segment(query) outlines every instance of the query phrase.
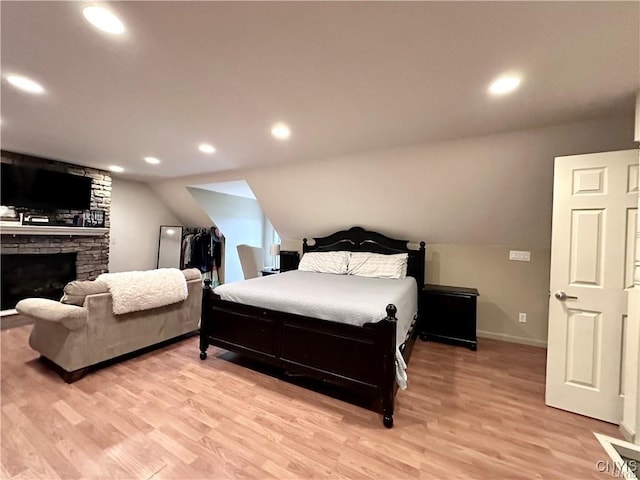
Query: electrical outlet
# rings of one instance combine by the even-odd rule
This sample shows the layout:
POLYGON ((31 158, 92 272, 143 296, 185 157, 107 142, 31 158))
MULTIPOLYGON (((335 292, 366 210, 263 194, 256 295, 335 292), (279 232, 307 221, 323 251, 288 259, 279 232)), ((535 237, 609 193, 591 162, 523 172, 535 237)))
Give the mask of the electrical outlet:
POLYGON ((522 312, 520 312, 519 315, 519 322, 522 323, 526 323, 527 321, 527 314, 522 312))
POLYGON ((511 250, 509 253, 509 260, 520 261, 524 261, 529 262, 531 257, 531 252, 529 251, 515 251, 511 250))

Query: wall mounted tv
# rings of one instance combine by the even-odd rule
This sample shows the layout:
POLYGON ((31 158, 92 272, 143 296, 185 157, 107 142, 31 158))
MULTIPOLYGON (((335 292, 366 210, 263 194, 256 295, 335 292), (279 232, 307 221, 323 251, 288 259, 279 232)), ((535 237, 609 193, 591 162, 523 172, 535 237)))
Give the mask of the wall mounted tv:
POLYGON ((86 210, 90 208, 91 192, 91 178, 65 173, 37 168, 1 163, 1 177, 0 204, 6 206, 47 210, 65 209, 80 210, 86 210))

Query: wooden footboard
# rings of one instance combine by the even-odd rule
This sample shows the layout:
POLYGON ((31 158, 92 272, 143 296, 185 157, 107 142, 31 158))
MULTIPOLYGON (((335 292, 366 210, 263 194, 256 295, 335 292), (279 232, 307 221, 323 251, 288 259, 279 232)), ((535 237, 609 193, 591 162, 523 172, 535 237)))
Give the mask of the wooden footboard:
POLYGON ((291 374, 302 374, 336 384, 364 395, 371 400, 370 409, 383 414, 383 424, 389 428, 393 425, 395 382, 396 308, 393 304, 386 307, 387 316, 379 322, 366 324, 362 327, 328 321, 224 301, 207 285, 203 292, 202 319, 200 334, 200 359, 206 359, 208 346, 212 345, 282 367, 291 374))
MULTIPOLYGON (((394 397, 397 387, 395 379, 396 323, 396 306, 391 304, 386 307, 387 316, 379 322, 356 326, 297 315, 224 301, 211 290, 209 281, 204 290, 203 297, 200 348, 200 359, 206 359, 208 346, 213 345, 284 368, 288 373, 305 375, 333 383, 364 395, 368 400, 369 408, 383 414, 383 424, 389 428, 393 425, 394 397)), ((311 245, 303 238, 303 252, 348 251, 387 254, 407 253, 407 275, 415 278, 418 290, 424 283, 425 255, 425 242, 416 250, 409 248, 408 241, 395 239, 357 226, 325 237, 316 237, 311 245)), ((414 330, 403 347, 403 355, 407 364, 417 334, 414 330)))

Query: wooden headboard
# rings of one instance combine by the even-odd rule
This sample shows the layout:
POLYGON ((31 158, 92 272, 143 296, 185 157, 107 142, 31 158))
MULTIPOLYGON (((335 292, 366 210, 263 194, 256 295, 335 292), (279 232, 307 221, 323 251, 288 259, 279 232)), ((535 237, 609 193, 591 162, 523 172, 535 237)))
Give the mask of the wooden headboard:
POLYGON ((408 240, 393 239, 377 232, 369 231, 357 226, 349 229, 337 232, 325 237, 313 238, 314 243, 309 246, 307 238, 303 238, 303 253, 317 251, 361 251, 387 254, 408 253, 407 275, 415 278, 419 289, 424 285, 425 269, 425 241, 421 242, 418 250, 408 248, 408 240))

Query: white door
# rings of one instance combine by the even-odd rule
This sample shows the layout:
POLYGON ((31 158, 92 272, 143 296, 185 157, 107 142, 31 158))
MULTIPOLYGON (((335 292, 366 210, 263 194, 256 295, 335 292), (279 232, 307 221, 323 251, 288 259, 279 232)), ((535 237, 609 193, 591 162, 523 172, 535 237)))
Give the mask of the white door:
POLYGON ((546 392, 546 403, 551 406, 618 424, 622 414, 621 381, 622 335, 627 305, 627 293, 624 288, 633 286, 634 241, 628 242, 635 232, 637 219, 638 150, 560 157, 555 159, 551 267, 546 392))

